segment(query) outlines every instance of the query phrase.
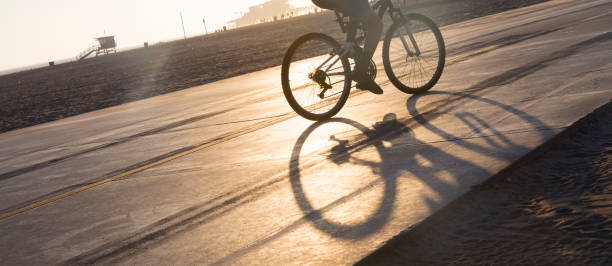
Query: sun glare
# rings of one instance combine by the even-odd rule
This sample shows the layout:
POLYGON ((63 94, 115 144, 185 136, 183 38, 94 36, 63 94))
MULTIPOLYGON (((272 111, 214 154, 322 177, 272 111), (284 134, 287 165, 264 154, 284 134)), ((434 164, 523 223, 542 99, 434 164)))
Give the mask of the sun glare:
POLYGON ((23 0, 21 1, 0 1, 0 32, 11 37, 3 41, 4 48, 0 55, 3 60, 0 64, 0 70, 73 58, 84 49, 94 44, 95 38, 105 35, 114 35, 119 49, 142 46, 144 42, 154 43, 187 37, 191 37, 213 32, 226 26, 230 28, 234 26, 230 21, 234 20, 247 13, 250 7, 267 3, 273 6, 289 3, 292 8, 302 8, 312 5, 311 0, 233 0, 229 1, 201 0, 154 1, 148 0, 107 0, 104 5, 97 5, 78 0, 58 0, 53 2, 42 0, 23 0), (45 44, 44 49, 40 49, 41 42, 45 44), (183 23, 185 31, 183 35, 183 23))

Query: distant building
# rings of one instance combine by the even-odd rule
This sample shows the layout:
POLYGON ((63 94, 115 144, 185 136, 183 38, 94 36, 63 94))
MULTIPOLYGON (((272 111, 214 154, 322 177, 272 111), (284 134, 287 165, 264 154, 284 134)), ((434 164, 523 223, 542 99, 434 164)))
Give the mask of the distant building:
POLYGON ((292 17, 295 14, 309 13, 305 10, 310 10, 314 7, 309 7, 295 8, 290 5, 289 0, 271 0, 259 5, 249 7, 249 10, 245 13, 240 13, 243 15, 241 17, 227 22, 229 24, 234 26, 232 27, 240 27, 263 22, 270 21, 274 21, 280 18, 282 19, 290 17, 286 14, 291 14, 292 17))

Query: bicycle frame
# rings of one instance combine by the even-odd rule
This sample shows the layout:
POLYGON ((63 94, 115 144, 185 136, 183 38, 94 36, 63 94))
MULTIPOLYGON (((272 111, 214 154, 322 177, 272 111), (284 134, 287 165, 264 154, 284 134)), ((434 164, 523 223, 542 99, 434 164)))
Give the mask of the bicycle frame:
MULTIPOLYGON (((330 54, 330 57, 317 67, 318 71, 335 56, 339 56, 325 69, 325 73, 343 57, 348 55, 352 50, 358 47, 357 43, 363 40, 364 36, 356 38, 357 30, 363 27, 359 23, 350 19, 345 19, 348 18, 337 11, 334 11, 341 29, 347 36, 346 43, 338 52, 330 54)), ((379 0, 372 5, 372 6, 381 20, 389 10, 389 15, 394 23, 406 21, 406 20, 400 9, 394 6, 391 0, 379 0)), ((412 51, 404 35, 400 35, 399 37, 406 51, 409 56, 419 56, 421 53, 413 34, 409 23, 402 23, 407 32, 408 38, 415 51, 412 51)), ((342 75, 345 73, 328 73, 327 76, 342 75)))

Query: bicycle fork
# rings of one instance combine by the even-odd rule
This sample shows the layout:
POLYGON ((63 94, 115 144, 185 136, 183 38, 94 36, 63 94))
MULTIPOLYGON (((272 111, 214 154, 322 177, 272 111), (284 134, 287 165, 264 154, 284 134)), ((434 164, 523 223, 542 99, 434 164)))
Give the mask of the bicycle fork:
POLYGON ((422 53, 419 48, 412 32, 412 28, 408 19, 403 14, 400 9, 396 8, 392 8, 389 14, 391 18, 394 23, 401 23, 403 27, 406 31, 409 39, 414 48, 415 52, 412 52, 404 35, 400 33, 399 37, 409 57, 418 56, 422 53))
POLYGON ((420 56, 421 52, 419 48, 412 32, 411 26, 410 24, 404 16, 400 13, 402 25, 406 31, 412 45, 413 45, 415 52, 412 52, 404 35, 400 33, 399 36, 402 43, 405 49, 410 57, 416 56, 420 56))

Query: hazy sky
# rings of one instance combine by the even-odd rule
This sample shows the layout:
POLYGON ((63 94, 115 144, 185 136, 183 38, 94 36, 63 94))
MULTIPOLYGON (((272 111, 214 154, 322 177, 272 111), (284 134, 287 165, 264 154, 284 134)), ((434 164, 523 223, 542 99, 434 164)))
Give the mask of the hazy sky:
MULTIPOLYGON (((183 36, 178 12, 182 13, 188 37, 205 33, 202 18, 206 19, 209 32, 223 26, 224 22, 236 17, 239 12, 267 0, 112 0, 91 1, 83 0, 0 0, 0 31, 2 38, 0 53, 0 70, 3 70, 77 56, 80 52, 95 43, 94 37, 104 36, 104 31, 109 35, 115 35, 119 48, 141 45, 146 41, 152 44, 162 40, 177 39, 183 36)), ((291 0, 292 4, 300 5, 309 4, 311 0, 291 0)))

